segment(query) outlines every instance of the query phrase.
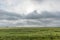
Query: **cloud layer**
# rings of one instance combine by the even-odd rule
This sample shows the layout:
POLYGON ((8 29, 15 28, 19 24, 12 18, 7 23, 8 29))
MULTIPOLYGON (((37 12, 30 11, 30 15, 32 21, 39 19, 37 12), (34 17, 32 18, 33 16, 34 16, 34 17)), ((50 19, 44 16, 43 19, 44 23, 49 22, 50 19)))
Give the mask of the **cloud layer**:
POLYGON ((25 16, 17 14, 15 13, 16 14, 13 13, 0 10, 0 26, 28 26, 26 25, 31 26, 60 26, 59 23, 60 25, 60 12, 54 12, 42 11, 40 15, 36 10, 32 12, 27 15, 23 15, 25 16))
POLYGON ((17 20, 21 18, 22 18, 22 16, 15 13, 8 12, 0 10, 0 20, 17 20))
POLYGON ((32 10, 37 10, 41 12, 42 11, 46 10, 47 11, 60 11, 60 0, 0 0, 0 9, 7 10, 5 11, 15 12, 21 14, 23 13, 28 14, 28 13, 34 11, 32 10))
POLYGON ((24 25, 35 26, 33 25, 38 26, 60 26, 59 23, 60 25, 60 0, 0 0, 0 26, 26 26, 24 25))

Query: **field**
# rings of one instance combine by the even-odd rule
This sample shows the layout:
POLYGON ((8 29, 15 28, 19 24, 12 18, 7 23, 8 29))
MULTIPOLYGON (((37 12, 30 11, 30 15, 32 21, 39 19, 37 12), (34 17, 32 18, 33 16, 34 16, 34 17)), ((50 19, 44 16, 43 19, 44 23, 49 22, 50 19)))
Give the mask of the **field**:
POLYGON ((37 27, 33 28, 32 27, 30 28, 0 28, 0 40, 60 40, 60 28, 59 27, 57 28, 55 27, 56 28, 51 27, 53 28, 49 28, 45 27, 47 28, 40 27, 42 28, 37 27))

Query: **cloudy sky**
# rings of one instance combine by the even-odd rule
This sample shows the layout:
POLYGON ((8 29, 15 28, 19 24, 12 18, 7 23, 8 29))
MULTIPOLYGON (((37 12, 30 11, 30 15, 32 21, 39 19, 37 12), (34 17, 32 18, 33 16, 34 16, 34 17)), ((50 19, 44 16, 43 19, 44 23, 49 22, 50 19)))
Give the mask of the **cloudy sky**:
POLYGON ((37 26, 35 25, 40 26, 60 26, 60 0, 0 0, 0 26, 18 26, 25 25, 23 26, 27 25, 31 25, 29 26, 33 25, 37 26))

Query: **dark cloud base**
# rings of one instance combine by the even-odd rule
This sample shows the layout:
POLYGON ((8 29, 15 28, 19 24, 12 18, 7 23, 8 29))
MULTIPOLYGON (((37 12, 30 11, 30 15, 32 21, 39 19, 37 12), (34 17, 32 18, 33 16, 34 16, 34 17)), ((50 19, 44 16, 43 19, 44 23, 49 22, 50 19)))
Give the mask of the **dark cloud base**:
POLYGON ((22 16, 15 13, 5 12, 7 11, 0 10, 0 20, 17 20, 21 18, 22 18, 22 16))
POLYGON ((23 16, 24 15, 21 15, 14 13, 3 11, 1 9, 0 14, 0 26, 24 26, 28 25, 29 26, 33 25, 38 26, 60 26, 60 12, 52 12, 44 11, 39 14, 36 10, 28 14, 23 16), (5 20, 7 21, 4 21, 5 20), (11 21, 13 22, 10 22, 11 21))

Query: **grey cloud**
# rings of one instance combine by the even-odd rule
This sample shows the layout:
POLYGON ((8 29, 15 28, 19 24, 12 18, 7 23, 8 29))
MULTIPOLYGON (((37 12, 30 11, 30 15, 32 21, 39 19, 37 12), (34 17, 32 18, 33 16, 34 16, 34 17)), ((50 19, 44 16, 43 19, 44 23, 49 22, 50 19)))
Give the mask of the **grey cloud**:
POLYGON ((41 13, 43 19, 44 18, 60 18, 60 12, 49 12, 45 11, 41 13))
POLYGON ((34 19, 28 19, 30 20, 26 19, 26 20, 21 19, 24 21, 20 22, 18 22, 14 25, 26 26, 27 25, 40 25, 40 22, 34 19))
POLYGON ((60 0, 32 0, 30 1, 30 0, 2 0, 0 1, 0 9, 2 9, 2 10, 0 10, 0 26, 20 26, 23 25, 24 27, 25 25, 39 25, 39 26, 60 26, 60 0), (19 14, 17 14, 17 13, 20 13, 20 12, 28 15, 19 15, 19 14), (25 13, 26 10, 27 12, 30 11, 32 13, 28 13, 29 14, 25 13), (11 11, 11 12, 3 11, 3 10, 8 10, 8 11, 11 11), (37 10, 40 10, 41 13, 38 13, 37 10), (35 11, 32 12, 31 11, 30 9, 35 10, 35 11), (11 13, 11 12, 17 12, 17 13, 11 13), (3 21, 3 20, 6 20, 6 21, 3 21), (46 10, 45 12, 44 10, 46 10), (25 19, 27 19, 25 20, 25 19), (2 21, 1 20, 2 20, 2 21))
POLYGON ((48 27, 51 26, 60 26, 59 23, 60 25, 60 19, 58 19, 58 20, 54 18, 55 19, 44 18, 46 19, 42 18, 44 19, 27 19, 25 20, 21 19, 24 21, 20 22, 18 22, 14 25, 24 26, 28 25, 32 26, 30 25, 34 25, 37 26, 35 25, 40 26, 48 27))
POLYGON ((40 15, 36 10, 32 12, 27 15, 23 16, 22 14, 22 16, 14 13, 4 11, 0 11, 0 20, 2 20, 1 22, 0 23, 1 26, 22 26, 31 25, 29 26, 33 25, 37 26, 35 25, 40 26, 60 26, 59 23, 60 25, 60 12, 54 12, 42 11, 40 15), (5 23, 3 20, 6 20, 5 23), (10 22, 11 21, 13 22, 10 22))
POLYGON ((13 23, 5 22, 1 21, 3 22, 0 21, 0 26, 13 26, 13 23))
POLYGON ((59 2, 60 0, 33 0, 31 1, 39 3, 42 2, 49 2, 50 1, 51 2, 56 1, 54 2, 59 2))
POLYGON ((14 13, 12 13, 4 11, 0 11, 0 20, 4 19, 8 20, 12 20, 25 19, 35 19, 48 18, 60 18, 60 12, 54 12, 42 11, 40 15, 36 10, 32 12, 27 15, 21 15, 14 13))
POLYGON ((0 10, 0 20, 17 20, 21 18, 22 18, 22 16, 18 14, 9 12, 4 11, 0 10))
POLYGON ((25 18, 28 19, 36 19, 40 18, 40 14, 37 13, 36 10, 31 13, 28 14, 28 16, 27 14, 25 18))
POLYGON ((38 3, 45 1, 43 0, 33 0, 31 1, 40 2, 38 3))
POLYGON ((45 18, 41 19, 23 19, 25 20, 22 19, 18 21, 19 20, 17 20, 13 22, 8 22, 10 21, 4 22, 5 21, 1 22, 0 21, 0 25, 3 26, 26 26, 26 25, 30 26, 35 25, 36 27, 39 26, 49 27, 50 26, 60 26, 59 23, 60 25, 60 19, 54 19, 56 18, 52 19, 48 18, 43 19, 45 18), (22 20, 23 20, 23 21, 22 22, 22 20), (17 21, 17 22, 16 23, 16 21, 17 21))
POLYGON ((40 15, 35 9, 35 11, 29 14, 24 18, 29 19, 36 19, 47 18, 60 18, 60 12, 54 12, 42 11, 40 15))

